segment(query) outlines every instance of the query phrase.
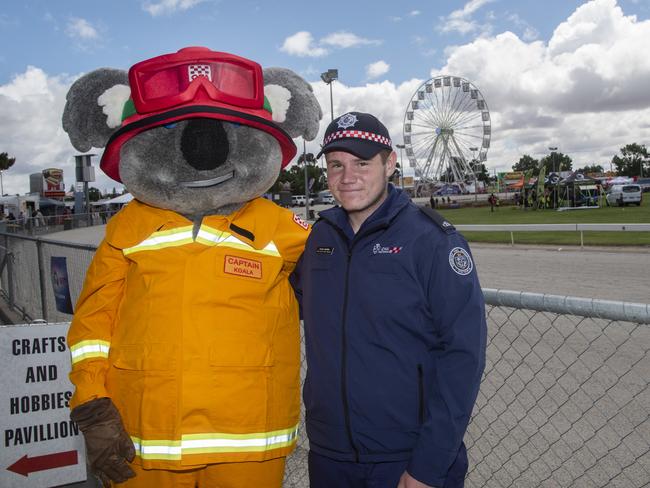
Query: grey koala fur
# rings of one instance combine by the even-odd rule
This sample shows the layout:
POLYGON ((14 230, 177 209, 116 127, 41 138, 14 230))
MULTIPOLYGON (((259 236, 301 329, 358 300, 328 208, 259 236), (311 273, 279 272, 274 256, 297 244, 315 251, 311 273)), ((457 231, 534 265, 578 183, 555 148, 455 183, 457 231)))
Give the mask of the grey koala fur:
POLYGON ((101 148, 105 146, 110 136, 116 130, 107 126, 106 117, 97 101, 98 96, 111 87, 120 84, 128 86, 128 77, 126 71, 108 68, 101 68, 89 73, 75 81, 68 92, 66 99, 66 104, 62 120, 63 129, 67 132, 73 147, 82 152, 87 152, 93 147, 101 148))
MULTIPOLYGON (((279 174, 282 158, 279 143, 268 133, 245 125, 213 120, 210 128, 224 132, 228 139, 212 149, 225 157, 224 163, 214 169, 198 169, 187 163, 182 150, 184 131, 195 119, 181 121, 168 128, 162 125, 135 135, 123 145, 120 155, 120 176, 127 189, 136 199, 153 206, 177 212, 194 221, 196 229, 204 215, 227 215, 264 193, 273 183, 279 174), (188 188, 181 183, 209 180, 234 171, 234 177, 216 186, 188 188)), ((127 72, 103 67, 85 75, 75 82, 69 90, 63 116, 63 126, 75 148, 85 153, 92 147, 103 148, 110 137, 119 127, 110 128, 107 124, 107 117, 96 99, 114 85, 128 85, 127 72)), ((322 112, 311 86, 292 71, 282 68, 266 68, 264 72, 264 85, 280 85, 290 93, 289 105, 284 120, 275 123, 293 137, 303 136, 308 141, 316 137, 322 112)), ((208 144, 215 141, 202 140, 208 144)))

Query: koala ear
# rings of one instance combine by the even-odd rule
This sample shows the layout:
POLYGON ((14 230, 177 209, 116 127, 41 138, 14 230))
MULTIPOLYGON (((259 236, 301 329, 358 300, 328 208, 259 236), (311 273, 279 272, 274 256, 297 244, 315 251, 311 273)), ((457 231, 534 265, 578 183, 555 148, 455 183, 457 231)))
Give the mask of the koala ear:
POLYGON ((111 135, 121 123, 121 116, 124 104, 130 96, 127 71, 106 68, 102 68, 91 72, 83 76, 73 83, 68 92, 62 119, 63 129, 67 132, 72 145, 81 152, 89 151, 93 147, 100 148, 105 146, 111 135))
POLYGON ((319 127, 319 122, 322 117, 322 110, 314 94, 311 85, 304 80, 291 70, 283 68, 266 68, 264 72, 265 95, 271 105, 273 112, 273 119, 293 138, 301 136, 307 140, 312 140, 316 137, 319 127))

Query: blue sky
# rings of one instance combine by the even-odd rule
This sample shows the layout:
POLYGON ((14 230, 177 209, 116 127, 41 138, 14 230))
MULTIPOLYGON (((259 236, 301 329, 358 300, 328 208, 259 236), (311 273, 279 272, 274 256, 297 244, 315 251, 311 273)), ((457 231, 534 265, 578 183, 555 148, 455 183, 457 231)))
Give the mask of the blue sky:
MULTIPOLYGON (((75 152, 60 128, 60 115, 68 86, 77 76, 99 67, 127 68, 136 62, 189 45, 201 45, 251 58, 264 66, 288 66, 312 83, 326 114, 321 132, 329 119, 329 92, 318 76, 329 68, 338 68, 340 80, 333 85, 335 113, 356 109, 376 112, 387 123, 395 141, 400 142, 405 107, 419 83, 441 73, 467 78, 480 88, 491 110, 493 135, 487 163, 492 170, 508 169, 524 152, 540 158, 551 144, 572 156, 576 164, 607 163, 622 145, 629 142, 650 143, 650 94, 650 62, 641 45, 650 42, 650 0, 560 0, 538 1, 494 0, 389 2, 385 1, 331 2, 190 0, 40 1, 3 2, 0 12, 0 130, 0 149, 17 158, 16 166, 4 174, 5 193, 22 193, 28 191, 28 174, 49 166, 63 167, 68 188, 73 179, 72 156, 75 152)), ((98 174, 97 186, 110 189, 114 184, 98 174)))

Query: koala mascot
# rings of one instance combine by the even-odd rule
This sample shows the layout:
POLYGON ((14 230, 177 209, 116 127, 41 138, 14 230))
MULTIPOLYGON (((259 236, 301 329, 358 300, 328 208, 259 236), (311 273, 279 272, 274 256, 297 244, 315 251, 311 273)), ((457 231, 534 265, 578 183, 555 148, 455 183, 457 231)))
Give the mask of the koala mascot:
POLYGON ((76 150, 87 152, 92 147, 106 147, 100 164, 103 171, 126 186, 135 199, 111 219, 86 276, 68 336, 72 359, 71 379, 76 388, 71 400, 72 416, 85 437, 89 465, 107 487, 113 482, 130 487, 279 487, 282 482, 285 458, 295 446, 299 411, 299 378, 300 358, 298 306, 287 279, 302 251, 309 227, 296 216, 261 197, 297 152, 292 137, 315 138, 322 112, 309 84, 288 69, 263 69, 256 63, 234 55, 193 47, 137 63, 128 72, 101 68, 82 77, 69 88, 62 124, 76 150))

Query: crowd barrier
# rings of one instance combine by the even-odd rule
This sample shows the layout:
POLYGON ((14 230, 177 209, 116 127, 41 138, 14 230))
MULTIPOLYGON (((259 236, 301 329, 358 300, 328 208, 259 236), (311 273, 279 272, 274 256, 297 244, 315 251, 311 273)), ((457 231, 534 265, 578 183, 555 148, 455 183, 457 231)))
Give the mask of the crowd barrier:
MULTIPOLYGON (((467 488, 608 487, 642 488, 650 482, 650 305, 489 289, 485 289, 489 338, 485 372, 475 409, 465 438, 470 462, 466 484, 467 488)), ((93 246, 78 245, 0 233, 0 267, 2 291, 6 302, 19 312, 25 322, 43 318, 50 322, 69 321, 71 316, 56 310, 49 263, 52 257, 66 257, 70 290, 74 302, 80 291, 84 275, 95 250, 93 246)), ((285 487, 308 488, 307 461, 308 441, 302 428, 298 447, 287 463, 285 487)))

